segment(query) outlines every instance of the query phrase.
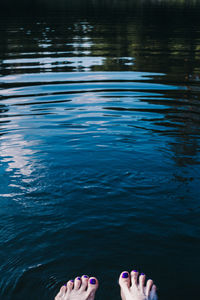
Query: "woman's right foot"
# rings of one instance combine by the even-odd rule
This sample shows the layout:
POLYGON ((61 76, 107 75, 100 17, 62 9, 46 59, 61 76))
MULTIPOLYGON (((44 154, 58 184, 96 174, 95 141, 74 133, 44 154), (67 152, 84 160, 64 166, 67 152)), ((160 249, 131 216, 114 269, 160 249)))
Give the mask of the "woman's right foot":
POLYGON ((77 277, 75 278, 77 279, 68 281, 66 285, 62 286, 59 292, 55 298, 55 300, 94 300, 95 294, 98 287, 98 280, 94 277, 90 277, 90 278, 86 275, 81 276, 83 277, 77 277))
POLYGON ((122 300, 157 300, 156 287, 151 279, 147 281, 146 285, 145 282, 146 276, 142 273, 138 278, 138 274, 139 275, 137 271, 133 271, 129 274, 127 271, 123 271, 125 272, 122 272, 119 279, 119 283, 121 290, 121 294, 122 300))

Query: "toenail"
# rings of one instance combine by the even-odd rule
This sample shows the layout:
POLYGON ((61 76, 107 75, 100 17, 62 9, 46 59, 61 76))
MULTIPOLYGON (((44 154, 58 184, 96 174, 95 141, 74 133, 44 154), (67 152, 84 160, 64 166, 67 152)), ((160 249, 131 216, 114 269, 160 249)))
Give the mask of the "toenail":
POLYGON ((88 276, 86 275, 82 276, 85 278, 88 278, 88 276))
POLYGON ((146 275, 143 273, 141 273, 141 275, 146 275))
POLYGON ((90 279, 90 283, 92 284, 96 284, 96 280, 94 279, 90 279))
POLYGON ((137 270, 133 270, 133 272, 139 272, 137 270))
POLYGON ((70 280, 70 282, 74 282, 74 280, 70 280))
POLYGON ((64 284, 64 286, 67 286, 67 284, 64 284))
POLYGON ((81 278, 79 277, 77 277, 77 280, 81 280, 81 278))
POLYGON ((127 272, 125 272, 122 274, 122 278, 128 278, 129 276, 127 272))

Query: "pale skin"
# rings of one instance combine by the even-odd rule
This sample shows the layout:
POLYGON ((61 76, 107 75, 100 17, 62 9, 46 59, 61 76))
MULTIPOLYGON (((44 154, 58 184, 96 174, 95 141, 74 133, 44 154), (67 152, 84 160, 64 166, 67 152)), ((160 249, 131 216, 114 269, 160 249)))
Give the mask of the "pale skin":
MULTIPOLYGON (((146 281, 146 275, 142 273, 140 274, 136 271, 129 272, 125 271, 120 274, 119 281, 121 296, 122 300, 157 300, 156 287, 152 280, 150 279, 146 281)), ((98 286, 98 280, 94 277, 88 277, 86 274, 81 277, 77 277, 73 280, 68 281, 66 285, 62 286, 59 292, 55 298, 55 300, 94 300, 95 296, 98 286)))
POLYGON ((94 300, 96 291, 98 287, 98 280, 94 277, 90 277, 90 278, 86 275, 81 276, 83 277, 76 277, 74 281, 72 280, 68 281, 66 285, 62 286, 59 292, 55 298, 55 300, 94 300))
POLYGON ((121 296, 122 300, 157 300, 156 287, 152 280, 150 278, 146 283, 146 275, 142 273, 141 272, 140 277, 138 271, 133 271, 130 273, 126 271, 122 272, 119 278, 119 283, 121 290, 121 296))

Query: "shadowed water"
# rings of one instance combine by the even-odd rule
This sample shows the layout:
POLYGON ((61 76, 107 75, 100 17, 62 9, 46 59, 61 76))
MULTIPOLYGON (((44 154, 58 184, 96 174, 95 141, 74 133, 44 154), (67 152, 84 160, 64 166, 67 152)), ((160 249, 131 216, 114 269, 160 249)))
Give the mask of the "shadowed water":
POLYGON ((160 299, 180 300, 197 299, 199 291, 200 211, 199 181, 200 173, 200 6, 197 0, 184 3, 177 1, 99 1, 87 1, 79 2, 36 2, 28 8, 26 2, 8 2, 10 9, 5 5, 0 18, 0 244, 0 299, 9 300, 52 300, 61 285, 75 276, 85 274, 97 276, 100 282, 97 299, 120 299, 117 283, 119 273, 124 270, 137 269, 155 280, 158 286, 160 299))

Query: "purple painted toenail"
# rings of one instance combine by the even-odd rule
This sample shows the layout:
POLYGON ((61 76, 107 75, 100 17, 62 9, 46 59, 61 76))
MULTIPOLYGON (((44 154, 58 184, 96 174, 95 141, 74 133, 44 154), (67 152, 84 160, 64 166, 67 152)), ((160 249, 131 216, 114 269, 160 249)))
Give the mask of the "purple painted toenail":
POLYGON ((129 276, 130 275, 126 272, 125 271, 122 275, 122 278, 128 278, 129 276))
POLYGON ((81 278, 79 277, 77 277, 77 280, 81 280, 81 278))
POLYGON ((67 284, 64 284, 64 286, 67 286, 67 284))
POLYGON ((143 273, 141 273, 141 275, 146 275, 143 273))
POLYGON ((137 270, 133 270, 133 272, 139 272, 137 270))
POLYGON ((74 280, 70 280, 70 282, 74 282, 74 280))
POLYGON ((86 275, 82 276, 85 278, 88 278, 88 276, 86 275))
POLYGON ((96 280, 94 279, 90 279, 90 283, 92 284, 96 284, 96 280))

